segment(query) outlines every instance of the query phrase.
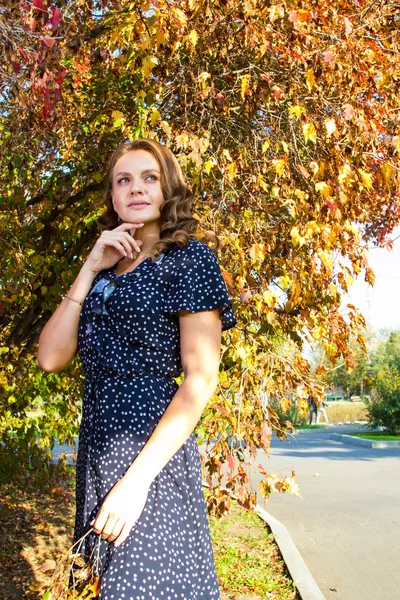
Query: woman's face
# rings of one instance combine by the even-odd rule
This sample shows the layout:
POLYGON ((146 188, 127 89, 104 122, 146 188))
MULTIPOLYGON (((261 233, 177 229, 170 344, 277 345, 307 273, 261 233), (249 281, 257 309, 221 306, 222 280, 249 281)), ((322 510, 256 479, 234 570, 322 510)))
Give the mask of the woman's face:
POLYGON ((144 150, 133 150, 122 156, 115 165, 112 177, 112 201, 115 210, 123 222, 140 223, 149 223, 155 221, 160 221, 160 207, 164 200, 161 185, 161 174, 159 165, 153 155, 144 150))

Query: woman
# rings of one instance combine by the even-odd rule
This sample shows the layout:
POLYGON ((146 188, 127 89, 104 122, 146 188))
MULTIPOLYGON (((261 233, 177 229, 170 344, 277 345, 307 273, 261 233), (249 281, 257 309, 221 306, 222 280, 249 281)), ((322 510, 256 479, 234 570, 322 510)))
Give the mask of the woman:
POLYGON ((196 223, 191 214, 192 195, 184 183, 180 168, 173 154, 155 141, 142 139, 127 143, 117 149, 110 161, 106 211, 101 220, 106 228, 98 239, 71 288, 43 330, 39 340, 38 363, 45 370, 51 372, 64 368, 79 351, 86 378, 77 467, 77 509, 75 531, 76 541, 92 527, 94 532, 85 538, 84 553, 90 557, 98 537, 108 542, 100 544, 102 572, 100 600, 168 600, 208 600, 220 598, 214 565, 201 481, 200 459, 193 430, 217 385, 221 331, 233 326, 235 321, 221 272, 212 251, 194 236, 196 223), (174 379, 183 372, 184 380, 179 388, 174 379))

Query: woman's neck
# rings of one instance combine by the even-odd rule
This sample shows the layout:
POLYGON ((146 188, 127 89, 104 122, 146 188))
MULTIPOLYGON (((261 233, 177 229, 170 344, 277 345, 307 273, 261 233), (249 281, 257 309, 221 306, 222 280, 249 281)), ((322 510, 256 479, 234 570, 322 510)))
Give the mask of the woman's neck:
POLYGON ((154 245, 160 240, 160 224, 157 222, 153 222, 149 223, 145 223, 144 226, 139 229, 131 230, 131 233, 133 233, 135 239, 142 242, 140 255, 149 255, 150 257, 154 245))

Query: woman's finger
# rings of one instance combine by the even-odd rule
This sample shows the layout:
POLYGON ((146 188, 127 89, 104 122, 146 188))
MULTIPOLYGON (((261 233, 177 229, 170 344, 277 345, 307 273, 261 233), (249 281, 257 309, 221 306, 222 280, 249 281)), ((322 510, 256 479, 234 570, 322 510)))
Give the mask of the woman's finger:
POLYGON ((93 524, 93 531, 97 534, 101 534, 107 522, 108 518, 108 514, 102 509, 101 508, 97 515, 93 524))
POLYGON ((134 252, 139 253, 140 253, 141 249, 140 250, 140 245, 137 240, 135 240, 133 236, 128 233, 124 233, 125 239, 127 240, 130 249, 132 248, 134 252))
POLYGON ((120 519, 118 519, 115 523, 111 533, 108 537, 108 542, 112 542, 117 539, 119 535, 120 535, 124 525, 124 521, 120 519))
POLYGON ((112 230, 113 232, 120 231, 127 231, 131 229, 137 229, 143 227, 144 223, 137 223, 125 222, 123 223, 112 230))
MULTIPOLYGON (((124 247, 126 254, 126 256, 128 256, 133 259, 132 250, 132 246, 128 238, 129 238, 129 234, 125 233, 121 234, 117 234, 119 243, 124 247)), ((135 247, 134 250, 136 251, 135 247)))
POLYGON ((117 241, 108 240, 107 245, 111 246, 117 249, 122 255, 126 257, 130 251, 127 252, 123 244, 117 241))
POLYGON ((125 523, 120 533, 116 539, 114 543, 115 547, 117 547, 121 545, 127 538, 132 528, 135 524, 134 524, 126 522, 125 523))

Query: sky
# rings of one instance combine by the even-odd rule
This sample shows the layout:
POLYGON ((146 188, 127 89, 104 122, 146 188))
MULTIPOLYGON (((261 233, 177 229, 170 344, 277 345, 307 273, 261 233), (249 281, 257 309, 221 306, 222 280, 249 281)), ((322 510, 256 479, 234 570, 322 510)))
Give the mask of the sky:
POLYGON ((364 281, 363 274, 359 276, 355 283, 349 291, 348 301, 352 303, 363 313, 370 328, 376 331, 383 328, 400 329, 400 226, 389 237, 394 240, 394 247, 392 251, 379 248, 370 248, 369 253, 369 260, 376 277, 375 285, 371 287, 364 281))

